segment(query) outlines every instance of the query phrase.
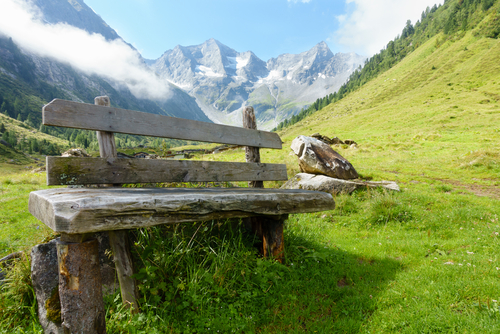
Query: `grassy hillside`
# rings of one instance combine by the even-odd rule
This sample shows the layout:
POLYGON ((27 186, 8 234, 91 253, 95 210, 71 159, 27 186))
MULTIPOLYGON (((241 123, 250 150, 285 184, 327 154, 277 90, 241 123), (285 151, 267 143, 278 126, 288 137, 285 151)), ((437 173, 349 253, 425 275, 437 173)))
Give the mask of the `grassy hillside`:
MULTIPOLYGON (((309 135, 316 132, 329 136, 337 136, 343 139, 351 138, 358 142, 359 150, 341 150, 343 154, 351 161, 361 174, 378 178, 394 179, 406 182, 422 180, 440 180, 468 188, 481 189, 498 194, 500 164, 500 65, 498 61, 500 53, 500 41, 495 39, 475 37, 474 31, 464 34, 457 34, 454 39, 441 43, 444 35, 438 35, 407 56, 405 60, 341 101, 327 107, 301 122, 284 130, 281 134, 286 146, 299 134, 309 135)), ((281 153, 280 159, 286 159, 286 153, 281 153)))

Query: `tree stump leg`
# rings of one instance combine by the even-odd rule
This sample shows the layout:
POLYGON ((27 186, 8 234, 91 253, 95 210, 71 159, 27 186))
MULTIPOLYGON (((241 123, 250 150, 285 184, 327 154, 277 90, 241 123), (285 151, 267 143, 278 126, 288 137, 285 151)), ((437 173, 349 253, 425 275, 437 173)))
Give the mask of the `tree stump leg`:
POLYGON ((62 326, 65 333, 70 333, 101 334, 106 333, 105 315, 99 259, 98 244, 97 240, 84 241, 84 237, 81 238, 82 242, 68 242, 68 240, 79 240, 77 239, 63 235, 57 243, 58 269, 59 271, 59 291, 61 306, 61 312, 62 326))
POLYGON ((263 257, 272 257, 282 263, 284 254, 284 245, 283 230, 284 222, 288 217, 288 215, 282 215, 277 219, 273 217, 261 217, 261 224, 263 244, 263 257))

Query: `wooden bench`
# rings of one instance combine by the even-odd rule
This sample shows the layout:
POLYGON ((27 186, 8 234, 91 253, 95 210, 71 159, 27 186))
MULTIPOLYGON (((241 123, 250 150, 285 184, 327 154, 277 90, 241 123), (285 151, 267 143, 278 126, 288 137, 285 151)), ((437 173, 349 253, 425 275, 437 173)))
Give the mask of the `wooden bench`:
POLYGON ((277 134, 257 130, 253 108, 246 107, 243 114, 244 124, 242 128, 164 116, 110 107, 109 97, 97 97, 94 105, 55 99, 43 108, 43 124, 48 125, 93 130, 97 130, 101 158, 47 157, 47 185, 101 185, 96 187, 48 189, 32 192, 29 199, 29 209, 32 214, 61 236, 57 244, 59 268, 59 288, 63 326, 71 332, 105 333, 104 312, 96 241, 92 237, 95 232, 108 231, 115 261, 123 302, 134 307, 131 311, 138 311, 136 288, 132 275, 132 264, 125 230, 156 225, 230 218, 249 218, 255 232, 262 237, 264 256, 272 256, 280 260, 284 251, 283 224, 289 214, 315 212, 334 209, 333 197, 328 193, 298 190, 263 189, 263 181, 287 179, 285 164, 260 164, 259 148, 281 149, 283 143, 277 134), (246 146, 246 163, 176 160, 118 159, 113 132, 246 146), (249 188, 138 188, 118 187, 123 184, 167 182, 228 182, 249 180, 249 188))

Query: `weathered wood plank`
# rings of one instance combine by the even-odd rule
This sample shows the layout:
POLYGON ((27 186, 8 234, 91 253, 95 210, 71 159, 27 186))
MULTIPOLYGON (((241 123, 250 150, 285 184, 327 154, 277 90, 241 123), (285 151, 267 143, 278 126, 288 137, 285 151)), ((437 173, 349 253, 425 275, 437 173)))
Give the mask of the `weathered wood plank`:
POLYGON ((163 224, 238 217, 266 216, 316 212, 334 209, 335 204, 331 195, 326 193, 301 190, 264 189, 250 188, 89 188, 62 188, 36 191, 29 194, 29 212, 56 232, 75 233, 83 233, 144 227, 163 224))
POLYGON ((47 179, 48 185, 104 184, 111 183, 116 184, 137 183, 174 182, 214 182, 287 180, 286 165, 282 164, 270 164, 248 163, 201 161, 144 159, 96 158, 54 157, 47 157, 47 179))
POLYGON ((159 137, 238 145, 282 149, 281 138, 275 133, 249 129, 165 116, 123 109, 105 107, 56 99, 43 107, 43 124, 56 126, 141 135, 159 137))

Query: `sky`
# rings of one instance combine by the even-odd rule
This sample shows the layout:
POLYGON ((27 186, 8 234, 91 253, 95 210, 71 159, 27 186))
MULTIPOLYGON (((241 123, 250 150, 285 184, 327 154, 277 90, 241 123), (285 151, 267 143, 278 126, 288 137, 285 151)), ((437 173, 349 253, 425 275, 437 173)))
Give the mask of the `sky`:
POLYGON ((402 31, 408 19, 415 23, 427 6, 431 6, 444 2, 435 0, 209 0, 84 0, 97 13, 128 42, 138 49, 146 59, 157 59, 167 50, 172 49, 177 45, 185 46, 201 44, 212 37, 239 52, 252 51, 260 58, 265 61, 285 53, 295 54, 306 51, 321 41, 325 41, 333 52, 354 52, 366 56, 371 56, 378 52, 402 31))

